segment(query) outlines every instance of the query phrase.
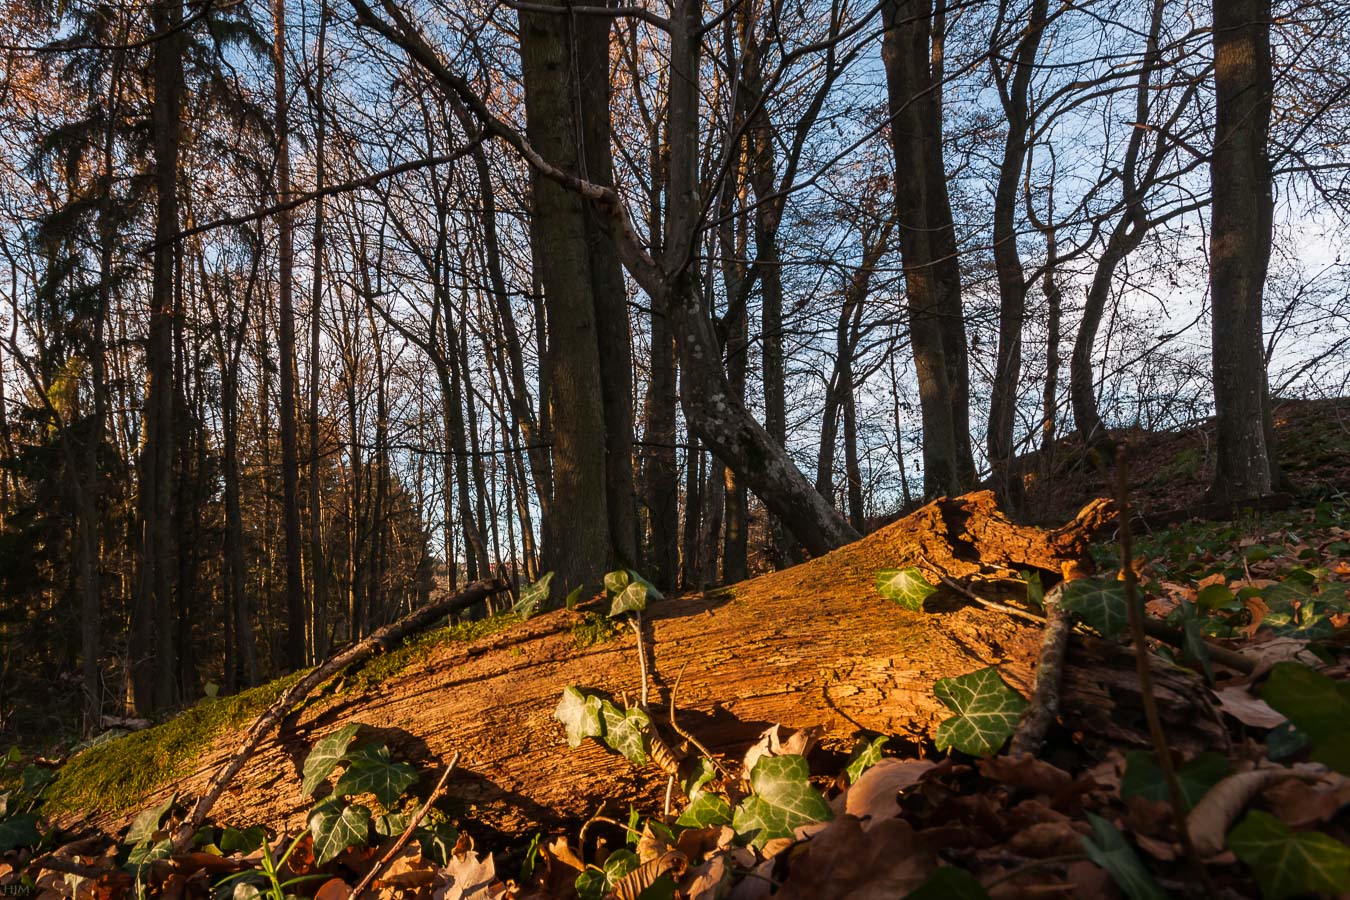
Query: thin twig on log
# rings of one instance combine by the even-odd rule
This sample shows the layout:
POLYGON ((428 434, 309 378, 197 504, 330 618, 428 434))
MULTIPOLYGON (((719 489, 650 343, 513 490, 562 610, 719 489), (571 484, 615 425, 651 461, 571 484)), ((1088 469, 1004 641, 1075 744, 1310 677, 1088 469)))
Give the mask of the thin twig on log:
POLYGON ((1010 754, 1016 756, 1024 753, 1035 754, 1039 752, 1049 728, 1058 716, 1064 661, 1069 637, 1073 628, 1073 616, 1059 603, 1064 581, 1045 594, 1046 624, 1035 674, 1036 681, 1031 703, 1015 731, 1010 747, 1010 754))
POLYGON ((266 735, 279 724, 289 711, 317 687, 348 666, 391 646, 397 641, 452 613, 468 608, 492 595, 507 589, 507 585, 496 579, 475 582, 459 593, 429 604, 378 630, 366 638, 331 656, 284 692, 282 696, 258 717, 246 732, 238 751, 221 767, 174 836, 173 852, 183 852, 228 784, 240 771, 266 735))
POLYGON ((947 575, 941 574, 940 579, 944 585, 982 606, 991 609, 1041 624, 1046 623, 1046 618, 1038 614, 979 596, 947 575))
POLYGON ((355 900, 376 878, 381 871, 392 861, 408 842, 411 836, 435 802, 443 792, 450 776, 460 759, 460 753, 456 751, 439 780, 424 803, 416 812, 396 842, 375 864, 348 895, 348 900, 355 900))

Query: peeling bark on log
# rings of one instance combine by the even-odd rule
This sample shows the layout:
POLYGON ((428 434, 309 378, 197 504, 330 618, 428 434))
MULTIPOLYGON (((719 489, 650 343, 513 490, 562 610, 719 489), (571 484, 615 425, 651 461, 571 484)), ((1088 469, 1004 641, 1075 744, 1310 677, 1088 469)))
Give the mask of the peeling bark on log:
MULTIPOLYGON (((1057 576, 1066 564, 1085 565, 1090 534, 1109 520, 1109 508, 1095 501, 1072 522, 1052 532, 1015 526, 998 513, 988 492, 936 501, 861 541, 801 565, 704 596, 652 603, 646 615, 653 678, 666 692, 684 667, 677 700, 680 724, 714 751, 737 757, 770 723, 821 728, 821 751, 844 756, 858 730, 869 730, 922 742, 948 714, 931 693, 934 681, 995 664, 1014 689, 1030 694, 1041 631, 1008 616, 978 607, 945 587, 928 599, 931 612, 911 613, 878 596, 875 573, 886 566, 937 565, 959 578, 987 569, 1039 569, 1057 576)), ((212 813, 217 824, 264 824, 296 833, 310 804, 300 797, 300 766, 314 741, 348 721, 365 723, 400 757, 427 768, 429 780, 457 750, 462 756, 446 792, 463 803, 462 818, 482 844, 583 819, 603 800, 657 804, 666 780, 654 765, 639 771, 592 740, 571 751, 552 713, 565 686, 575 685, 637 700, 636 637, 627 630, 608 642, 580 649, 572 632, 582 614, 558 609, 476 643, 444 645, 368 694, 319 697, 265 741, 212 813)), ((141 809, 173 792, 195 798, 240 741, 236 733, 222 738, 189 775, 143 799, 141 809)), ((86 824, 111 832, 123 827, 135 809, 120 815, 89 817, 86 824)), ((1066 704, 1085 695, 1081 677, 1066 694, 1066 704)))

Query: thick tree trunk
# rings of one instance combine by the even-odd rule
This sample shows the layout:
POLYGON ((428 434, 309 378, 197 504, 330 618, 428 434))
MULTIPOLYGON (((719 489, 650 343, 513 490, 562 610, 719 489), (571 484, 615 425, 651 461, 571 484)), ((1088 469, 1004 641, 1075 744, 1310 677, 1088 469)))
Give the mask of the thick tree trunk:
MULTIPOLYGON (((585 201, 552 180, 534 178, 534 263, 541 277, 548 328, 548 359, 552 409, 553 496, 552 521, 545 542, 546 568, 556 572, 553 584, 560 597, 577 586, 597 587, 611 557, 605 411, 585 201)), ((520 12, 520 47, 529 140, 548 161, 568 172, 577 172, 582 162, 579 151, 581 128, 576 108, 578 94, 572 73, 573 53, 565 15, 520 12)))
POLYGON ((910 341, 917 372, 922 420, 925 488, 928 495, 957 494, 974 483, 975 473, 969 433, 967 350, 961 301, 961 276, 942 151, 941 64, 942 21, 929 0, 888 0, 882 5, 886 25, 882 53, 886 70, 896 175, 896 206, 910 322, 910 341))
MULTIPOLYGON (((875 593, 875 573, 883 566, 918 564, 930 580, 969 577, 985 567, 1038 570, 1048 579, 1057 578, 1064 564, 1087 562, 1089 535, 1110 519, 1105 506, 1096 502, 1065 527, 1050 531, 1015 526, 998 513, 992 494, 987 492, 933 503, 848 548, 742 584, 735 592, 651 604, 647 618, 655 718, 664 720, 669 691, 680 676, 676 705, 679 725, 733 763, 769 724, 820 727, 822 749, 844 757, 860 729, 924 740, 949 713, 932 694, 933 681, 995 664, 1011 685, 1029 694, 1041 629, 976 606, 944 588, 928 599, 924 613, 906 611, 875 593)), ((552 716, 562 690, 569 685, 633 697, 639 688, 635 638, 627 629, 609 641, 579 649, 573 634, 581 614, 558 609, 476 643, 443 645, 363 699, 349 695, 315 701, 268 739, 212 813, 217 823, 284 825, 301 821, 308 806, 299 795, 300 765, 313 742, 347 721, 363 722, 397 755, 421 765, 431 780, 452 752, 462 753, 449 794, 472 810, 467 826, 481 844, 581 820, 593 814, 599 797, 658 809, 666 778, 653 766, 637 769, 592 741, 570 751, 561 725, 552 716)), ((187 777, 134 804, 137 811, 174 789, 182 796, 199 796, 207 779, 241 743, 239 734, 223 735, 187 777)), ((94 823, 109 826, 119 819, 107 816, 94 823)))
POLYGON ((1215 143, 1211 162, 1212 202, 1210 245, 1212 351, 1217 430, 1215 475, 1210 494, 1213 500, 1233 502, 1272 494, 1281 480, 1269 440, 1273 432, 1263 342, 1262 300, 1271 249, 1273 208, 1272 177, 1267 148, 1273 90, 1270 40, 1271 0, 1230 0, 1214 4, 1213 23, 1215 70, 1215 143))
MULTIPOLYGON (((611 552, 609 567, 633 567, 640 563, 640 530, 634 469, 634 402, 632 336, 623 271, 614 243, 599 214, 590 204, 583 204, 596 325, 596 341, 604 412, 606 488, 611 552)), ((609 16, 571 16, 576 31, 574 42, 577 99, 583 147, 581 168, 588 180, 608 188, 614 184, 611 144, 610 83, 610 20, 609 16)))

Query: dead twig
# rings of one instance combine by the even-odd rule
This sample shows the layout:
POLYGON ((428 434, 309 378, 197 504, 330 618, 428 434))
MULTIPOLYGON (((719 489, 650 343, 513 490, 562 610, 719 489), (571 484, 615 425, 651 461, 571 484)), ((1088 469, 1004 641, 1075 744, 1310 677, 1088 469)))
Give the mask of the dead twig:
POLYGON ((375 864, 348 895, 348 900, 356 900, 367 887, 374 882, 381 871, 394 859, 407 843, 415 830, 429 811, 431 807, 443 792, 450 776, 454 770, 460 758, 460 753, 456 751, 439 780, 424 803, 413 816, 396 842, 375 864))
POLYGON ((1024 753, 1035 754, 1039 752, 1049 728, 1058 716, 1065 655, 1069 638, 1073 628, 1073 616, 1059 603, 1064 581, 1045 594, 1046 624, 1036 671, 1036 682, 1030 705, 1020 721, 1010 745, 1010 754, 1016 756, 1024 753))
POLYGON ((27 864, 26 868, 30 869, 47 870, 75 875, 84 878, 97 879, 115 870, 107 869, 83 864, 57 857, 49 854, 38 858, 27 864))
POLYGON ((987 608, 1040 624, 1046 624, 1046 618, 1038 614, 979 596, 955 580, 944 574, 940 574, 940 579, 943 584, 978 604, 987 608))
POLYGON ((285 691, 282 696, 258 717, 244 734, 239 750, 219 769, 173 838, 173 852, 178 853, 185 849, 231 780, 237 775, 268 733, 308 694, 346 667, 389 647, 409 634, 419 631, 445 616, 470 607, 491 595, 507 589, 507 585, 495 579, 475 582, 459 593, 442 599, 412 612, 330 657, 285 691))

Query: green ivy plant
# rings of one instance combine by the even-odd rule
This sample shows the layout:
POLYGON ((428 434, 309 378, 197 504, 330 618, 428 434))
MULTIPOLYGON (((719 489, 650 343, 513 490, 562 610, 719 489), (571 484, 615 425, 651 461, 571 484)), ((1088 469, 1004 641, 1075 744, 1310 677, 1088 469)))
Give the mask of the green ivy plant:
POLYGON ((386 746, 374 743, 351 747, 360 728, 360 723, 351 723, 316 742, 302 767, 302 794, 308 798, 340 768, 341 772, 329 796, 319 801, 306 818, 312 839, 316 864, 323 864, 351 847, 368 845, 372 827, 378 835, 386 836, 402 830, 407 821, 397 808, 404 794, 417 780, 417 771, 407 763, 393 761, 386 746), (352 799, 372 795, 383 810, 377 817, 370 807, 352 799))
POLYGON ((5 775, 11 777, 14 772, 18 773, 18 785, 0 794, 0 854, 22 847, 33 847, 41 843, 44 837, 39 827, 40 821, 37 811, 41 803, 44 791, 54 778, 54 774, 51 770, 32 765, 26 765, 19 769, 23 757, 17 747, 12 747, 4 758, 2 769, 5 775))
POLYGON ((1028 705, 1025 699, 1008 687, 993 666, 962 675, 941 679, 934 684, 934 695, 956 714, 939 725, 935 737, 938 750, 953 748, 974 756, 987 756, 1000 749, 1016 728, 1021 715, 1028 705))

